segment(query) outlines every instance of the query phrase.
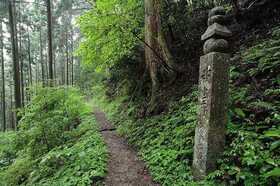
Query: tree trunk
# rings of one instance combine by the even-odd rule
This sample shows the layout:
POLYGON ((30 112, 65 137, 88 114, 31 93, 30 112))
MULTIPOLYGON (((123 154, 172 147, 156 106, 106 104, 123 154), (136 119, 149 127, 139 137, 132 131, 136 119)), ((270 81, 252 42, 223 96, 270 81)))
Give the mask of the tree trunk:
POLYGON ((74 86, 74 58, 72 54, 71 59, 71 85, 74 86))
POLYGON ((72 86, 74 86, 74 40, 73 35, 74 37, 73 29, 72 27, 71 32, 71 76, 72 84, 71 82, 72 86))
POLYGON ((24 63, 23 58, 22 41, 22 33, 21 29, 22 29, 21 25, 22 21, 21 10, 21 5, 20 1, 18 5, 19 7, 19 14, 18 12, 19 21, 17 22, 15 22, 16 28, 18 24, 18 30, 19 30, 18 34, 18 38, 17 42, 19 43, 19 51, 18 49, 20 68, 20 77, 21 85, 20 83, 21 91, 22 107, 24 107, 25 99, 25 92, 24 75, 24 63))
POLYGON ((28 34, 28 54, 29 68, 29 86, 32 86, 33 82, 32 77, 32 65, 31 50, 31 45, 29 31, 28 34))
POLYGON ((38 64, 36 61, 35 66, 35 83, 38 84, 39 83, 38 79, 39 75, 38 64))
POLYGON ((53 57, 53 74, 55 82, 56 85, 57 78, 56 65, 56 49, 53 51, 55 51, 53 57))
MULTIPOLYGON (((48 63, 49 65, 48 60, 48 55, 43 56, 45 57, 45 61, 44 66, 45 64, 45 68, 46 72, 45 70, 46 76, 46 81, 50 80, 49 79, 49 70, 48 65, 49 67, 48 63)), ((48 51, 47 45, 46 47, 46 51, 48 51)))
MULTIPOLYGON (((57 55, 57 43, 54 39, 53 46, 53 75, 55 80, 55 84, 58 80, 57 73, 57 65, 58 67, 56 59, 57 58, 56 53, 57 55)), ((59 24, 57 21, 58 17, 54 16, 52 16, 52 26, 54 29, 56 25, 60 25, 59 24)))
POLYGON ((149 70, 150 78, 151 78, 152 86, 151 102, 153 105, 156 101, 156 98, 158 94, 159 88, 159 74, 160 60, 155 53, 159 53, 160 49, 157 41, 158 35, 159 18, 156 12, 156 0, 145 0, 145 41, 151 48, 147 47, 146 45, 145 50, 146 65, 149 70), (153 50, 150 49, 152 48, 153 50))
POLYGON ((174 71, 175 67, 173 58, 169 50, 162 30, 161 21, 161 14, 160 16, 161 8, 161 0, 145 0, 145 43, 146 43, 145 47, 145 51, 146 65, 149 71, 150 77, 152 84, 152 89, 150 106, 151 111, 153 111, 159 101, 158 98, 160 86, 159 76, 166 77, 170 78, 170 75, 174 76, 174 71), (168 70, 172 70, 172 74, 171 72, 161 70, 162 66, 168 67, 168 70))
POLYGON ((43 48, 42 33, 42 29, 40 29, 40 59, 41 69, 42 83, 44 87, 45 85, 45 72, 44 63, 43 52, 43 48))
MULTIPOLYGON (((21 50, 20 51, 19 57, 20 61, 19 59, 20 63, 20 80, 21 84, 20 82, 21 86, 20 84, 21 90, 21 95, 22 103, 22 107, 24 107, 25 97, 25 91, 24 76, 24 65, 22 57, 21 50)), ((21 38, 19 38, 20 40, 20 49, 21 47, 21 38)))
POLYGON ((66 44, 66 82, 68 86, 69 84, 69 54, 68 39, 68 29, 66 32, 65 46, 66 44))
POLYGON ((64 53, 65 51, 64 52, 64 47, 62 44, 60 51, 61 54, 63 54, 62 57, 63 63, 61 65, 61 83, 62 85, 66 85, 65 72, 65 67, 66 65, 64 61, 66 61, 64 53))
MULTIPOLYGON (((16 109, 22 108, 21 107, 22 103, 21 100, 20 81, 19 63, 18 58, 18 49, 16 41, 16 28, 14 24, 14 18, 12 2, 10 0, 8 5, 9 7, 9 18, 11 34, 12 46, 13 62, 14 80, 15 98, 15 105, 16 109)), ((18 116, 16 122, 20 119, 18 116)))
POLYGON ((0 35, 1 47, 1 63, 2 79, 2 93, 3 91, 2 96, 3 94, 2 99, 3 116, 3 131, 6 131, 6 97, 5 92, 6 94, 5 89, 5 75, 4 58, 4 41, 3 41, 4 39, 2 25, 2 20, 0 23, 0 31, 1 37, 0 35))
POLYGON ((13 96, 13 88, 12 81, 10 81, 10 87, 9 85, 10 89, 10 112, 11 110, 10 115, 10 124, 9 128, 16 130, 14 129, 16 129, 16 125, 15 121, 14 112, 12 110, 14 109, 13 96))
POLYGON ((54 78, 53 73, 53 58, 52 41, 52 18, 51 5, 51 1, 49 0, 45 1, 47 2, 47 9, 48 25, 48 52, 49 60, 48 58, 49 62, 49 78, 51 82, 50 83, 50 84, 52 87, 54 78))

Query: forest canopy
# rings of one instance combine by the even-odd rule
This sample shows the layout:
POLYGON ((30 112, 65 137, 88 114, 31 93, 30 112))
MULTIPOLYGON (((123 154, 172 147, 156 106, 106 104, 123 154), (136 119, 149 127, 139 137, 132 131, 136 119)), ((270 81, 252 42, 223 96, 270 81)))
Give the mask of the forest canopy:
POLYGON ((118 61, 125 56, 130 56, 133 48, 139 43, 139 39, 143 37, 143 28, 144 22, 142 18, 144 14, 143 1, 132 0, 124 1, 113 0, 109 2, 105 0, 99 0, 94 3, 94 8, 80 17, 77 21, 82 33, 86 39, 82 41, 80 47, 76 53, 81 56, 85 65, 94 65, 98 69, 105 69, 114 65, 118 61))

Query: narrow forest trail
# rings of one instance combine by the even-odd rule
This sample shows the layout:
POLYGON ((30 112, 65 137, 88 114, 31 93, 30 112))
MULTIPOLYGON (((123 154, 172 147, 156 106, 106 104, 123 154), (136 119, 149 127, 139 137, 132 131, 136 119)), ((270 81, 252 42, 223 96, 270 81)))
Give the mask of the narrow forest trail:
POLYGON ((109 156, 108 168, 108 172, 107 176, 105 180, 105 186, 159 186, 153 182, 144 163, 138 159, 135 151, 131 148, 128 145, 124 139, 118 136, 116 132, 110 122, 106 118, 105 114, 97 109, 93 112, 100 126, 102 135, 108 147, 110 158, 109 156))

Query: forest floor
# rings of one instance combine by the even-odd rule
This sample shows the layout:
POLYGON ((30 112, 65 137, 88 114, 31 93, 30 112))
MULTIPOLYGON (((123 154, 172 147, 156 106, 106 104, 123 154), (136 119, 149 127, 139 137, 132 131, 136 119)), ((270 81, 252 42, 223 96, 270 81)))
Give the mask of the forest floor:
POLYGON ((127 144, 125 139, 117 135, 115 129, 112 125, 107 119, 104 113, 98 109, 95 109, 94 114, 96 119, 100 126, 102 135, 107 145, 110 157, 109 156, 108 169, 108 173, 104 183, 107 186, 158 186, 159 184, 154 183, 144 163, 137 157, 137 153, 127 144))

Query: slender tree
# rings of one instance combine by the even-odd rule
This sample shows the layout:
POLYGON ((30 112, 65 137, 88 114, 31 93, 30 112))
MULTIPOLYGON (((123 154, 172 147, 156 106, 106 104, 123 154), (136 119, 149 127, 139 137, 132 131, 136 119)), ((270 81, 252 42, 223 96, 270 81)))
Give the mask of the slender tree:
POLYGON ((50 0, 46 0, 47 4, 47 9, 48 25, 48 54, 49 66, 48 64, 49 68, 49 78, 51 82, 52 85, 54 79, 53 72, 53 56, 52 39, 52 15, 51 6, 51 2, 50 0))
POLYGON ((32 77, 32 64, 31 49, 31 44, 29 30, 28 31, 28 60, 29 64, 28 62, 29 68, 29 85, 32 85, 33 84, 32 77))
POLYGON ((66 52, 66 82, 68 86, 69 84, 69 53, 68 38, 68 30, 66 26, 67 31, 66 29, 65 45, 66 50, 65 48, 66 52))
POLYGON ((33 79, 32 74, 32 63, 31 50, 31 46, 30 35, 28 27, 29 28, 28 26, 27 29, 27 33, 28 47, 27 45, 28 49, 27 51, 28 53, 28 75, 29 73, 28 78, 28 85, 26 95, 27 93, 27 100, 30 101, 31 99, 31 93, 32 92, 28 91, 30 87, 31 85, 32 87, 33 82, 32 77, 33 79))
POLYGON ((4 39, 2 25, 2 20, 0 23, 0 32, 1 36, 0 34, 1 54, 1 63, 2 79, 2 100, 3 116, 3 131, 7 130, 6 129, 6 105, 5 88, 5 74, 4 57, 4 39))
POLYGON ((40 57, 41 71, 41 75, 43 87, 45 84, 45 76, 46 78, 45 73, 45 67, 44 63, 43 48, 42 34, 42 30, 40 27, 40 37, 39 35, 40 39, 40 57))
POLYGON ((38 84, 39 82, 39 77, 38 79, 39 75, 38 64, 36 61, 35 66, 35 83, 38 84))
MULTIPOLYGON (((14 82, 10 81, 9 85, 10 89, 10 110, 13 110, 14 109, 13 94, 14 96, 13 91, 13 85, 12 83, 14 82)), ((10 123, 9 128, 16 129, 16 124, 15 119, 14 115, 15 116, 14 112, 10 112, 10 123)), ((13 72, 12 74, 12 71, 10 73, 12 77, 13 72)))
MULTIPOLYGON (((15 23, 16 28, 18 24, 18 30, 19 30, 17 34, 16 35, 17 39, 17 43, 19 43, 18 54, 19 56, 18 61, 19 59, 20 69, 20 79, 21 95, 22 105, 24 108, 25 100, 25 92, 24 75, 24 67, 23 50, 22 43, 23 37, 22 28, 23 30, 22 23, 21 5, 21 2, 19 2, 18 5, 18 21, 16 22, 15 23)), ((15 9, 16 11, 16 6, 15 9)))
POLYGON ((74 83, 74 37, 73 39, 74 35, 73 29, 71 26, 71 83, 73 87, 74 83))
MULTIPOLYGON (((45 61, 47 62, 44 63, 46 71, 45 70, 46 76, 46 80, 50 79, 49 76, 49 66, 48 59, 49 61, 48 55, 43 56, 45 57, 45 61)), ((48 47, 46 44, 46 48, 45 51, 48 51, 48 47)))

